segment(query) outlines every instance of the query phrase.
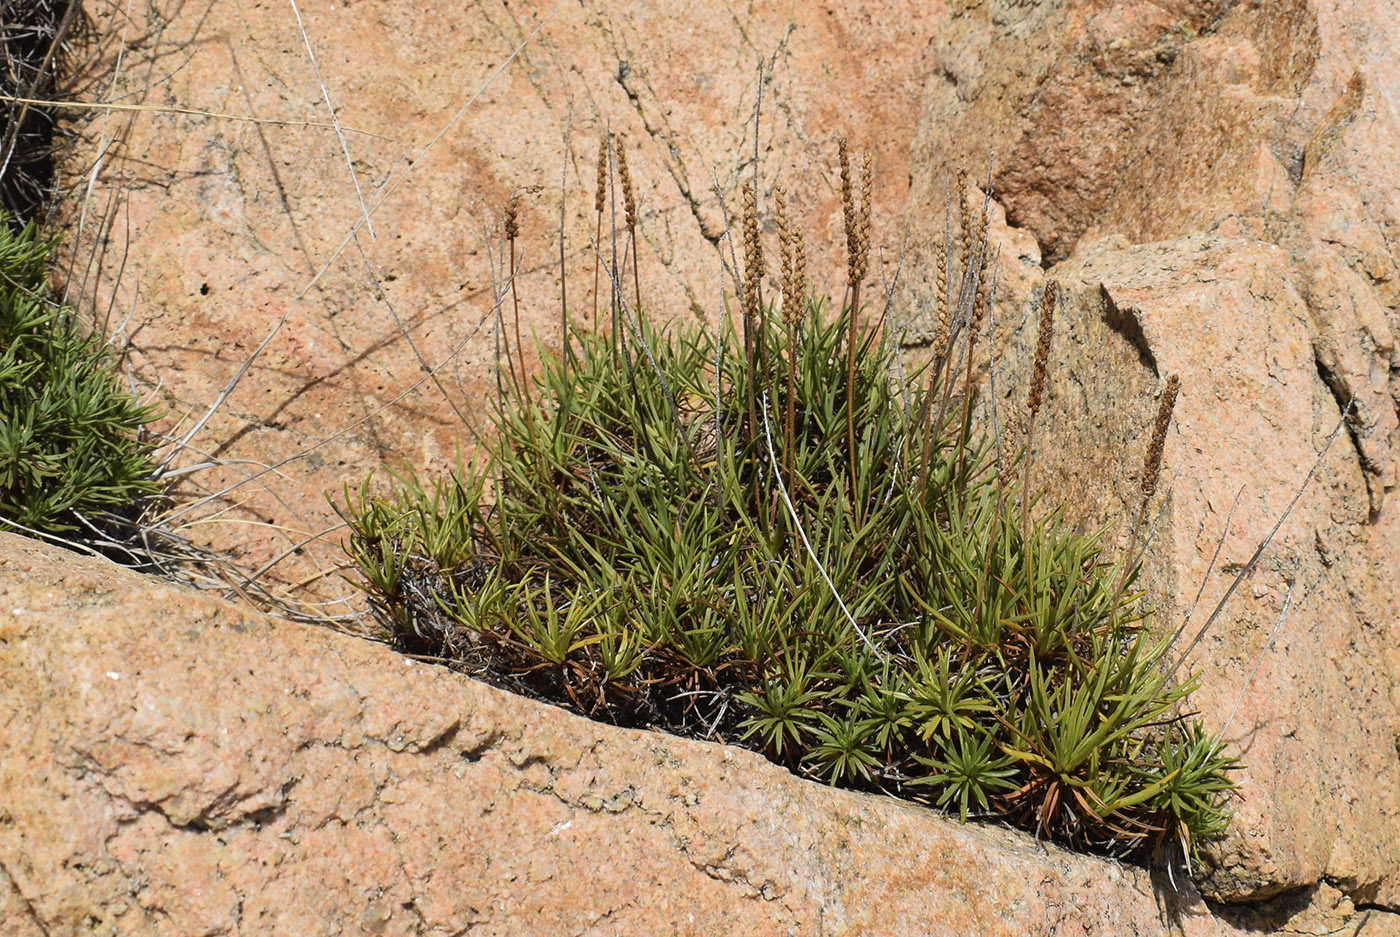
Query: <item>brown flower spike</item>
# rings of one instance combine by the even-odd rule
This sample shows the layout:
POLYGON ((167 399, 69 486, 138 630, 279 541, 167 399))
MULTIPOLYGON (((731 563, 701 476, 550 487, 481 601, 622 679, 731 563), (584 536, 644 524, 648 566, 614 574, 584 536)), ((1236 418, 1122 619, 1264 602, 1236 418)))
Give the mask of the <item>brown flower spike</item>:
POLYGON ((937 294, 936 299, 936 312, 937 318, 933 349, 935 360, 941 361, 947 353, 950 339, 950 322, 947 293, 947 245, 937 245, 936 249, 936 264, 935 285, 937 294))
POLYGON ((513 241, 517 239, 519 235, 518 214, 518 194, 513 193, 506 204, 504 216, 504 232, 507 239, 513 241))
POLYGON ((742 191, 743 229, 743 238, 746 277, 744 301, 744 316, 755 319, 758 315, 760 302, 759 285, 765 273, 765 262, 760 241, 756 199, 756 194, 752 183, 746 183, 742 191))
POLYGON ((1144 498, 1151 498, 1155 492, 1161 473, 1166 435, 1180 388, 1181 381, 1178 375, 1172 374, 1168 379, 1161 397, 1144 466, 1141 488, 1144 498))
POLYGON ((792 245, 786 210, 785 192, 781 186, 774 186, 774 200, 779 242, 780 260, 780 274, 783 297, 782 302, 782 312, 785 323, 788 321, 791 304, 790 291, 793 273, 792 245))
POLYGON ((604 211, 606 205, 608 141, 606 135, 600 138, 598 150, 596 172, 595 203, 595 212, 601 215, 604 211))
POLYGON ((624 223, 629 230, 635 232, 637 217, 637 205, 627 160, 624 138, 619 137, 617 143, 616 150, 619 178, 623 193, 625 218, 624 223))
POLYGON ((1047 282, 1041 308, 1038 342, 1035 354, 1032 379, 1028 397, 1027 407, 1032 420, 1041 408, 1047 375, 1049 355, 1052 341, 1054 313, 1058 292, 1058 286, 1055 280, 1047 282))
POLYGON ((595 247, 595 256, 594 260, 595 270, 593 289, 594 298, 592 319, 594 328, 597 328, 597 312, 598 306, 600 259, 596 252, 601 242, 601 226, 606 203, 606 195, 608 180, 608 137, 606 133, 599 140, 596 171, 595 208, 596 217, 594 243, 595 247))

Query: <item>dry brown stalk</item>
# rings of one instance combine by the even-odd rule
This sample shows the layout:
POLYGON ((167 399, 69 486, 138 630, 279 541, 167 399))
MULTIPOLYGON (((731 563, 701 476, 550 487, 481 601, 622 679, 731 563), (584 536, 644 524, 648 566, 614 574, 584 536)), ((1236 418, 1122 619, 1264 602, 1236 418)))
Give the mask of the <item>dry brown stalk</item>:
POLYGON ((957 177, 957 184, 960 195, 961 229, 961 242, 960 269, 964 285, 970 268, 972 241, 972 215, 968 193, 968 173, 964 170, 960 170, 957 177))
MULTIPOLYGON (((964 277, 975 276, 976 288, 968 318, 967 358, 964 373, 964 406, 970 409, 972 405, 973 360, 981 328, 990 308, 990 278, 988 270, 988 252, 986 238, 987 227, 985 214, 981 214, 979 220, 974 219, 970 236, 973 241, 972 268, 965 270, 964 277)), ((970 411, 969 418, 964 420, 959 442, 959 460, 966 442, 967 434, 970 427, 970 411)))
POLYGON ((1054 313, 1058 294, 1058 284, 1052 280, 1046 284, 1040 315, 1038 340, 1035 354, 1033 371, 1027 406, 1032 424, 1042 405, 1048 367, 1048 360, 1052 341, 1054 313))
POLYGON ((637 238, 637 204, 626 156, 625 138, 619 136, 615 147, 620 182, 623 192, 625 225, 628 230, 632 253, 632 263, 634 275, 634 285, 635 307, 640 310, 639 260, 637 238))
POLYGON ((987 316, 990 306, 990 290, 991 280, 989 268, 989 254, 984 245, 977 251, 981 261, 977 264, 976 278, 977 286, 970 313, 969 326, 968 369, 971 374, 972 355, 980 335, 980 329, 987 316))
MULTIPOLYGON (((780 271, 782 300, 780 311, 782 323, 787 330, 789 339, 793 338, 793 331, 790 324, 797 314, 799 298, 793 285, 794 275, 793 239, 787 217, 783 189, 779 186, 775 187, 781 267, 780 271)), ((790 340, 788 344, 790 366, 795 345, 790 340)), ((764 365, 767 373, 766 347, 764 365)))
MULTIPOLYGON (((1033 450, 1033 440, 1036 417, 1042 405, 1048 370, 1048 362, 1053 333, 1054 313, 1058 295, 1058 283, 1051 279, 1046 285, 1041 306, 1038 341, 1035 354, 1031 384, 1027 401, 1028 416, 1026 430, 1025 480, 1023 491, 1030 491, 1030 475, 1033 450)), ((1022 498, 1022 530, 1023 540, 1029 540, 1029 498, 1022 498)), ((1031 553, 1027 550, 1027 563, 1031 553)))
MULTIPOLYGON (((985 236, 985 221, 979 227, 979 245, 976 251, 977 261, 976 281, 977 285, 968 323, 967 359, 965 373, 964 403, 970 408, 973 399, 972 386, 974 356, 983 323, 988 317, 991 300, 990 291, 991 277, 988 268, 988 252, 985 236)), ((964 438, 968 427, 968 422, 964 421, 964 438)), ((988 366, 995 366, 992 361, 988 366)))
POLYGON ((999 474, 1004 479, 1008 476, 1016 455, 1019 438, 1019 417, 1014 406, 1009 406, 1006 410, 1002 425, 1000 429, 1000 436, 998 458, 999 474))
POLYGON ((1162 467, 1166 436, 1182 382, 1177 374, 1169 376, 1158 403, 1158 408, 1145 458, 1140 488, 1142 497, 1132 529, 1117 589, 1120 593, 1124 589, 1130 571, 1136 564, 1135 551, 1149 504, 1157 489, 1162 467))
POLYGON ((977 288, 973 304, 971 341, 975 344, 981 322, 986 315, 990 304, 990 297, 989 293, 991 282, 988 269, 990 256, 990 246, 988 242, 988 232, 989 220, 984 206, 983 210, 976 212, 973 224, 973 249, 979 259, 977 266, 977 288))
POLYGON ((595 202, 596 222, 594 245, 595 272, 593 290, 593 326, 596 332, 597 324, 598 296, 600 264, 601 226, 606 205, 606 195, 608 176, 608 138, 606 133, 599 139, 596 173, 595 202))
POLYGON ((518 193, 512 193, 506 204, 504 222, 504 233, 508 243, 509 259, 509 278, 511 290, 514 316, 514 328, 516 340, 516 351, 520 359, 520 372, 517 376, 513 359, 507 347, 506 356, 512 381, 528 405, 529 397, 525 366, 524 350, 521 338, 520 317, 516 279, 515 242, 519 235, 518 210, 518 193))
POLYGON ((941 362, 947 353, 950 339, 950 326, 947 296, 947 254, 946 245, 936 245, 935 282, 937 295, 936 300, 936 313, 937 317, 933 347, 935 363, 941 362))
POLYGON ((631 231, 635 229, 637 219, 636 212, 636 202, 626 154, 625 137, 619 135, 615 146, 617 158, 619 178, 623 193, 625 226, 631 231))
POLYGON ((845 239, 847 247, 848 283, 854 281, 856 229, 856 211, 852 187, 847 142, 845 136, 838 139, 838 154, 845 239))
POLYGON ((775 190, 776 218, 779 234, 782 282, 782 319, 787 332, 788 372, 785 420, 784 469, 788 478, 792 479, 795 442, 795 417, 797 333, 803 299, 803 289, 799 282, 798 262, 805 268, 805 257, 799 236, 790 228, 786 208, 785 193, 780 185, 775 190))
POLYGON ((504 229, 505 237, 512 242, 519 237, 518 212, 518 193, 513 193, 507 201, 504 214, 504 229))
POLYGON ((805 310, 805 298, 807 290, 807 267, 805 245, 805 240, 800 230, 793 229, 794 245, 794 288, 796 318, 800 322, 805 310))
POLYGON ((763 342, 759 314, 761 302, 760 283, 765 271, 765 266, 759 234, 756 193, 753 183, 745 183, 742 192, 742 230, 745 260, 745 278, 743 302, 744 338, 749 381, 748 407, 750 433, 757 425, 757 419, 755 392, 757 379, 756 352, 757 346, 763 342))
POLYGON ((870 246, 871 208, 871 196, 873 180, 873 159, 867 151, 862 158, 861 202, 858 214, 857 233, 857 285, 866 278, 868 271, 868 261, 870 246))
POLYGON ((608 139, 606 133, 599 138, 596 166, 595 201, 595 212, 600 215, 604 212, 606 205, 607 171, 608 161, 608 139))
POLYGON ((847 142, 843 136, 838 142, 838 156, 840 164, 842 200, 847 248, 849 319, 847 342, 847 400, 848 452, 853 507, 857 499, 855 453, 854 408, 855 362, 858 338, 858 326, 860 287, 867 271, 870 240, 870 215, 873 174, 873 160, 868 153, 863 156, 860 200, 859 204, 853 191, 847 142))
POLYGON ((792 306, 791 291, 793 272, 792 244, 786 211, 785 192, 781 186, 774 186, 775 210, 779 241, 781 287, 783 296, 782 301, 782 312, 784 323, 787 324, 792 306))
POLYGON ((1144 466, 1141 488, 1144 499, 1149 499, 1155 494, 1161 471, 1166 434, 1181 385, 1180 376, 1173 374, 1168 379, 1161 397, 1144 466))
POLYGON ((752 183, 745 183, 742 193, 743 227, 742 231, 745 259, 744 316, 754 320, 758 315, 760 300, 760 284, 765 272, 765 262, 759 237, 759 228, 757 211, 756 194, 752 183))

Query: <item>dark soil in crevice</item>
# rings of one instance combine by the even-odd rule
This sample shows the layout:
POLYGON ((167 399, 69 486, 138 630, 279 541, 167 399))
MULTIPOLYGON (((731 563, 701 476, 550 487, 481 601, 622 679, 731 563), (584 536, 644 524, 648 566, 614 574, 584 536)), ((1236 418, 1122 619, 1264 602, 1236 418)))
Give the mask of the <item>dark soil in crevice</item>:
POLYGON ((56 100, 64 96, 74 58, 68 53, 85 22, 79 0, 0 0, 0 92, 7 100, 0 101, 0 206, 15 224, 41 219, 52 197, 56 162, 54 153, 59 134, 55 109, 31 102, 56 100))

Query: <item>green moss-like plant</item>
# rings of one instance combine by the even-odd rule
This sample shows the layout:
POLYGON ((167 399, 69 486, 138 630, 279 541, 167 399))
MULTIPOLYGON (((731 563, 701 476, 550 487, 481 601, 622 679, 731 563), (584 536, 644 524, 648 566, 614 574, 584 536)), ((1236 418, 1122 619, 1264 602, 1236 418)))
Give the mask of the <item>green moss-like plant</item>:
POLYGON ((73 311, 56 304, 46 290, 46 262, 53 243, 42 239, 33 223, 17 229, 0 215, 0 516, 32 531, 83 538, 114 516, 129 516, 158 491, 150 445, 140 437, 141 429, 156 413, 122 388, 112 355, 100 335, 82 332, 73 311))
MULTIPOLYGON (((783 219, 783 311, 759 303, 756 224, 745 226, 749 273, 743 294, 743 335, 726 318, 720 330, 662 328, 625 301, 615 275, 612 330, 576 331, 565 355, 545 358, 532 392, 507 382, 494 413, 495 436, 484 459, 430 483, 406 469, 386 497, 372 497, 369 478, 337 506, 352 530, 348 548, 388 637, 404 650, 448 659, 488 680, 610 721, 747 744, 804 776, 1006 820, 1081 849, 1125 855, 1168 839, 1189 844, 1222 833, 1229 819, 1220 802, 1234 761, 1180 708, 1193 683, 1168 681, 1167 641, 1152 637, 1130 571, 1104 557, 1100 537, 1071 533, 1058 512, 1031 511, 1017 477, 1022 454, 1006 435, 998 447, 974 430, 966 381, 954 366, 959 323, 977 325, 979 255, 974 254, 938 354, 925 373, 898 378, 895 345, 848 307, 835 315, 810 295, 796 265, 801 252, 783 219)), ((863 220, 857 210, 847 230, 858 262, 863 220)), ((746 223, 756 211, 746 193, 746 223)))

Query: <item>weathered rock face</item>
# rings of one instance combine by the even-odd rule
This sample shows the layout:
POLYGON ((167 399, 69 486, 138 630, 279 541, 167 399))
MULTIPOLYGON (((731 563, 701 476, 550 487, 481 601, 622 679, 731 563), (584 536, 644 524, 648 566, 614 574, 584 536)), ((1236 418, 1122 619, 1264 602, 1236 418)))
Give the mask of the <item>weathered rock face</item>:
MULTIPOLYGON (((1037 427, 1036 472, 1089 524, 1114 523, 1122 540, 1141 499, 1137 487, 1156 392, 1169 372, 1185 381, 1166 455, 1174 479, 1143 579, 1169 627, 1180 622, 1206 582, 1186 643, 1291 500, 1349 400, 1356 412, 1272 544, 1191 658, 1203 681, 1192 702, 1243 756, 1246 769, 1236 825, 1213 855, 1203 889, 1224 900, 1257 897, 1327 879, 1359 901, 1400 908, 1400 597, 1400 514, 1391 496, 1398 477, 1400 382, 1392 337, 1400 323, 1400 190, 1396 186, 1399 14, 1392 3, 992 3, 954 8, 940 37, 914 152, 909 211, 916 259, 942 241, 946 166, 984 165, 995 150, 993 243, 1001 247, 999 403, 1023 402, 1045 265, 1065 290, 1053 348, 1050 399, 1037 427), (1220 537, 1225 538, 1214 576, 1206 573, 1220 537), (1241 491, 1228 534, 1224 523, 1241 491)), ((917 323, 933 302, 929 276, 907 278, 903 311, 917 323)))
MULTIPOLYGON (((1270 548, 1190 659, 1204 680, 1192 701, 1247 764, 1234 832, 1214 851, 1202 885, 1211 897, 1336 907, 1369 906, 1368 933, 1400 908, 1400 527, 1397 515, 1400 265, 1399 13, 1376 0, 979 2, 843 5, 709 16, 691 5, 562 6, 479 97, 473 93, 554 8, 547 2, 437 9, 431 30, 405 5, 301 3, 301 14, 379 237, 371 242, 342 148, 327 115, 296 21, 280 6, 184 2, 132 25, 113 96, 151 105, 297 122, 289 126, 158 110, 99 114, 85 126, 94 149, 70 167, 88 201, 70 211, 77 257, 99 242, 85 293, 121 322, 138 373, 161 384, 185 432, 278 324, 282 323, 184 460, 208 453, 232 464, 187 479, 207 492, 262 471, 207 509, 284 528, 204 524, 195 533, 260 565, 336 522, 321 493, 387 462, 443 466, 491 390, 494 223, 509 191, 525 191, 520 288, 525 328, 558 345, 558 176, 570 180, 564 218, 572 310, 592 308, 593 161, 601 125, 625 132, 640 197, 644 301, 666 314, 715 316, 721 281, 715 243, 725 226, 710 166, 733 212, 751 158, 758 58, 775 63, 763 97, 763 194, 781 176, 830 288, 841 226, 831 152, 840 131, 878 153, 877 236, 890 267, 909 223, 897 310, 917 331, 931 304, 931 246, 942 240, 946 168, 992 166, 992 241, 1000 247, 997 399, 1021 400, 1045 268, 1064 286, 1049 400, 1037 429, 1036 472, 1087 524, 1124 523, 1137 509, 1136 481, 1155 392, 1168 372, 1186 380, 1166 455, 1172 484, 1143 578, 1169 626, 1181 620, 1205 580, 1199 624, 1289 501, 1349 400, 1356 412, 1270 548)), ((110 837, 54 827, 57 841, 121 852, 76 872, 60 860, 0 891, 0 922, 133 887, 105 877, 91 890, 71 877, 209 850, 226 876, 259 876, 249 838, 288 820, 290 802, 320 788, 288 777, 370 777, 309 812, 299 842, 267 840, 358 883, 400 872, 410 882, 367 917, 427 915, 430 856, 467 848, 457 826, 394 867, 390 832, 427 821, 411 810, 485 809, 502 787, 551 812, 519 835, 603 829, 603 822, 549 785, 612 770, 600 804, 652 769, 595 739, 636 738, 568 720, 556 761, 463 721, 454 734, 414 711, 428 756, 393 751, 392 728, 368 730, 361 744, 297 742, 267 775, 219 773, 208 747, 191 749, 192 794, 141 774, 152 745, 99 749, 104 768, 60 754, 75 781, 101 786, 110 837), (498 772, 448 803, 393 787, 394 807, 375 806, 391 769, 424 789, 477 763, 498 772)), ((726 881, 796 883, 836 855, 783 792, 791 817, 762 835, 789 844, 764 866, 744 824, 677 826, 715 854, 675 846, 655 880, 649 852, 615 847, 626 881, 686 881, 666 901, 729 900, 726 881)), ((1018 900, 1051 909, 1078 873, 1052 875, 1045 900, 1014 890, 1037 876, 1009 844, 1005 878, 958 879, 973 854, 883 887, 858 914, 829 873, 812 900, 832 933, 916 900, 991 902, 968 927, 993 931, 1018 900)), ((283 721, 297 739, 317 737, 326 721, 394 726, 368 680, 346 715, 287 710, 270 736, 248 728, 241 751, 279 751, 283 721)), ((851 849, 922 856, 963 848, 965 831, 907 826, 893 818, 851 849)), ((521 880, 569 867, 601 893, 598 851, 569 839, 548 861, 471 852, 521 880)), ((315 540, 271 571, 290 583, 331 571, 335 548, 315 540)), ((468 692, 450 678, 405 667, 393 693, 431 694, 468 692)), ((340 657, 398 672, 380 652, 295 630, 297 641, 331 641, 340 657)), ((172 663, 154 679, 194 692, 220 670, 181 671, 172 663)), ((536 713, 528 705, 473 687, 481 712, 536 713)), ((781 900, 744 906, 788 916, 806 885, 791 884, 781 900)), ((317 908, 343 899, 309 887, 281 905, 317 908)), ((487 881, 478 914, 506 888, 474 866, 456 881, 487 881)), ((44 718, 80 722, 92 701, 44 718)), ((647 803, 669 802, 665 780, 647 803)))
POLYGON ((956 822, 896 801, 824 788, 798 779, 747 751, 601 725, 490 688, 358 639, 281 621, 31 541, 0 534, 0 743, 0 930, 7 935, 501 934, 984 934, 1073 933, 1226 935, 1276 928, 1288 933, 1399 933, 1392 916, 1361 910, 1327 884, 1221 919, 1192 892, 1175 893, 1144 870, 1042 847, 1021 834, 956 822))
MULTIPOLYGON (((306 41, 288 4, 195 2, 130 5, 88 0, 86 9, 106 24, 108 66, 122 63, 109 98, 155 110, 97 112, 82 125, 86 143, 69 163, 71 244, 80 260, 101 244, 94 268, 75 280, 104 314, 113 299, 138 375, 163 389, 178 433, 189 430, 266 338, 271 339, 181 461, 195 465, 211 454, 231 465, 191 476, 191 489, 211 493, 258 474, 199 513, 229 512, 190 535, 246 555, 251 570, 338 522, 323 495, 379 464, 448 467, 459 444, 469 449, 495 382, 494 286, 504 282, 499 225, 510 192, 522 193, 518 285, 525 342, 560 347, 559 226, 561 173, 569 185, 564 217, 570 307, 576 323, 593 315, 595 158, 604 126, 624 135, 638 195, 642 299, 660 318, 716 318, 721 308, 720 240, 726 225, 714 181, 737 213, 739 180, 751 175, 760 62, 765 63, 760 118, 763 189, 781 176, 793 215, 809 235, 813 275, 839 291, 843 271, 822 269, 842 233, 835 144, 841 134, 877 155, 879 243, 898 244, 897 223, 910 170, 907 162, 938 5, 897 0, 858 7, 801 4, 739 12, 670 0, 632 4, 530 2, 419 5, 311 1, 298 4, 306 41), (329 121, 318 74, 344 132, 344 149, 329 121), (180 108, 257 118, 261 123, 161 109, 180 108), (365 228, 361 195, 374 214, 365 228)), ((336 548, 313 540, 268 573, 291 583, 334 568, 336 548)), ((604 224, 602 252, 613 253, 604 224)))

